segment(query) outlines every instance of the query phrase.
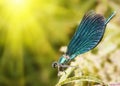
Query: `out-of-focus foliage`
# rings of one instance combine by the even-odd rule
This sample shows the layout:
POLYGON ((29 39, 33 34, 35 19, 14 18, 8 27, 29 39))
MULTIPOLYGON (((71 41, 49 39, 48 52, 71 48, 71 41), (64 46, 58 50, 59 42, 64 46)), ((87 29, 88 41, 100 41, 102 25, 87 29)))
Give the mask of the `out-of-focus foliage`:
MULTIPOLYGON (((81 69, 84 72, 98 75, 102 80, 108 82, 118 80, 120 81, 119 76, 118 79, 115 77, 120 75, 120 68, 120 63, 119 65, 120 57, 119 59, 120 51, 119 52, 120 44, 120 37, 119 33, 120 15, 119 11, 120 7, 120 0, 0 0, 0 86, 53 86, 57 83, 58 79, 57 74, 57 69, 56 71, 51 68, 52 61, 57 60, 60 55, 59 50, 61 46, 67 45, 73 34, 75 29, 85 12, 92 9, 99 13, 103 14, 107 18, 114 10, 118 11, 116 17, 107 25, 107 29, 103 40, 97 48, 90 52, 83 55, 79 58, 75 58, 78 59, 76 63, 78 62, 83 65, 81 69), (82 58, 84 60, 78 60, 82 58)), ((75 74, 77 77, 78 75, 76 72, 75 74)))

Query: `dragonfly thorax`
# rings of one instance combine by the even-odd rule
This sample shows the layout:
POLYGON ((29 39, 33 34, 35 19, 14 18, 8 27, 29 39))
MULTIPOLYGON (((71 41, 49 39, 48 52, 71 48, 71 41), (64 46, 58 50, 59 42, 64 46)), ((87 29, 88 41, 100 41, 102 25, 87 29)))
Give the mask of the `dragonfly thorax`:
POLYGON ((66 64, 70 59, 69 55, 63 54, 65 55, 62 55, 58 61, 59 64, 66 64))

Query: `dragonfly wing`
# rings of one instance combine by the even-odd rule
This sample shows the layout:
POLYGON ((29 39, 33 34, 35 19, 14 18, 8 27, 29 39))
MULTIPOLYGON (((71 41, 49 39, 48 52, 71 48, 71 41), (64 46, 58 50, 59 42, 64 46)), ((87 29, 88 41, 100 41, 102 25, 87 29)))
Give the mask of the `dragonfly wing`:
POLYGON ((104 34, 106 24, 105 26, 105 20, 103 16, 95 13, 94 11, 89 11, 89 12, 85 14, 79 26, 78 27, 77 31, 76 31, 71 40, 68 46, 68 48, 66 54, 70 56, 74 54, 77 55, 84 53, 90 50, 96 46, 100 41, 102 38, 104 34))

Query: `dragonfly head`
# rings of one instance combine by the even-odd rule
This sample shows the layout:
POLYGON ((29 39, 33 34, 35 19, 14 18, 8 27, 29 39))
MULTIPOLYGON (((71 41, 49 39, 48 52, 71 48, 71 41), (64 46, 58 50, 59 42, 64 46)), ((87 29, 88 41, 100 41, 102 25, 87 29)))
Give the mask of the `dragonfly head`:
POLYGON ((65 69, 65 68, 69 67, 64 64, 59 63, 59 62, 56 61, 52 63, 52 67, 55 68, 57 68, 59 73, 59 71, 64 71, 65 69))
POLYGON ((56 61, 52 63, 52 67, 55 68, 59 69, 58 70, 58 77, 60 77, 65 69, 67 67, 64 67, 64 65, 59 63, 59 62, 56 61))
POLYGON ((55 68, 57 68, 59 65, 57 61, 56 61, 52 63, 52 67, 55 68))

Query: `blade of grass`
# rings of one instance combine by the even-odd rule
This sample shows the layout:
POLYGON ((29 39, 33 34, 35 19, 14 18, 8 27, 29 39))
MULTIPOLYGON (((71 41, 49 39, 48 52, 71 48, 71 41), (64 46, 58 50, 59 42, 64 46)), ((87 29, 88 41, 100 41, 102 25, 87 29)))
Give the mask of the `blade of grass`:
POLYGON ((63 81, 58 83, 56 86, 60 86, 65 84, 77 81, 85 82, 85 81, 89 82, 93 82, 97 84, 99 84, 103 86, 108 86, 108 85, 104 83, 104 82, 99 79, 95 77, 89 76, 83 76, 79 77, 75 77, 67 78, 67 79, 63 81))

